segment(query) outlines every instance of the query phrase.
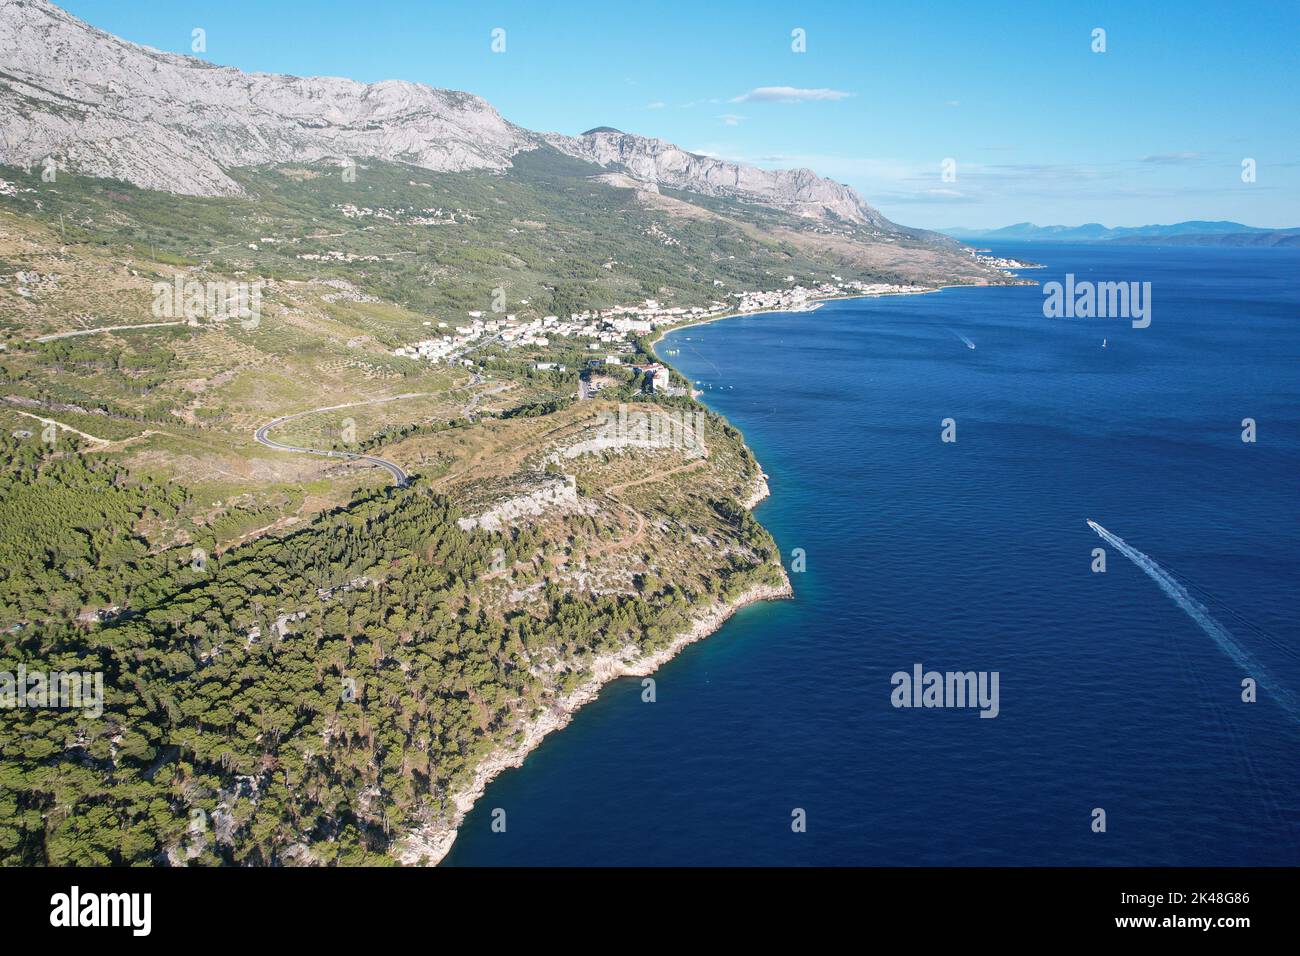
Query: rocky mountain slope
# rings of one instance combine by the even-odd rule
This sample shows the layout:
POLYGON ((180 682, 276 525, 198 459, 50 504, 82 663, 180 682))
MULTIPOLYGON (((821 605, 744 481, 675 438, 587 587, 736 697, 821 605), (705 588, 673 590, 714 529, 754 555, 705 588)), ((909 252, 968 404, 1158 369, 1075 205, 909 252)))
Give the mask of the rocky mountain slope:
POLYGON ((805 217, 820 218, 830 214, 853 223, 892 230, 893 225, 849 187, 818 176, 809 169, 771 171, 690 153, 666 141, 628 134, 608 128, 599 128, 575 137, 547 135, 547 141, 561 151, 606 167, 615 166, 639 181, 715 196, 728 197, 769 205, 805 217))
POLYGON ((352 157, 397 161, 437 171, 508 168, 514 155, 546 143, 570 155, 622 172, 651 188, 661 186, 758 203, 810 218, 836 217, 853 224, 891 232, 896 229, 849 187, 824 179, 807 169, 770 171, 689 153, 665 141, 600 129, 577 137, 533 133, 510 123, 480 97, 399 80, 368 84, 332 77, 304 78, 242 71, 133 44, 92 27, 45 0, 0 0, 0 163, 29 167, 51 159, 58 167, 98 177, 115 177, 145 188, 190 195, 237 195, 242 190, 228 169, 292 161, 305 162, 352 157))
POLYGON ((486 101, 472 95, 399 81, 365 84, 341 78, 308 78, 245 72, 132 44, 91 27, 44 0, 0 0, 0 163, 27 166, 53 156, 58 166, 94 176, 118 178, 146 188, 192 195, 235 195, 241 188, 225 172, 233 167, 353 156, 389 159, 439 171, 506 168, 511 156, 534 142, 527 132, 505 121, 486 101))

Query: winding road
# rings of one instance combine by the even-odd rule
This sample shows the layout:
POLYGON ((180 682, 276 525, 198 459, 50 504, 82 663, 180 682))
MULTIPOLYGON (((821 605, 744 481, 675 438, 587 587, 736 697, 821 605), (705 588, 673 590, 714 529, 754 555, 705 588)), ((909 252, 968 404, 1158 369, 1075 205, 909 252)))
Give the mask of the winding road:
MULTIPOLYGON (((314 414, 438 394, 430 392, 404 394, 382 398, 311 409, 279 417, 260 426, 254 433, 254 438, 258 443, 278 451, 317 455, 365 462, 384 468, 392 475, 398 487, 404 487, 409 481, 409 475, 396 463, 374 456, 342 451, 289 445, 274 441, 268 434, 270 430, 292 420, 314 414)), ((461 413, 464 417, 472 419, 474 411, 481 400, 509 388, 511 383, 506 382, 473 394, 461 413)), ((484 376, 474 371, 467 386, 471 388, 485 381, 484 376)))
POLYGON ((349 403, 309 410, 279 417, 259 427, 254 434, 254 439, 261 444, 275 450, 360 461, 382 467, 392 475, 398 487, 404 487, 409 481, 409 475, 397 464, 378 457, 355 453, 287 445, 272 440, 267 436, 270 430, 288 421, 317 413, 425 396, 434 393, 408 393, 381 399, 349 403))

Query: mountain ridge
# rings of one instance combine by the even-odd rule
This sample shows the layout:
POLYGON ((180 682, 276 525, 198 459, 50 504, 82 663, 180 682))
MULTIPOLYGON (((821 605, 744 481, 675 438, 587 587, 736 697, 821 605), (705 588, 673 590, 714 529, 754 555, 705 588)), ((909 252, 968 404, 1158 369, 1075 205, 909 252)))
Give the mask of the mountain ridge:
POLYGON ((828 213, 843 220, 884 230, 895 226, 847 185, 824 179, 808 168, 765 170, 687 151, 662 139, 626 133, 607 127, 598 127, 577 137, 546 133, 546 141, 563 152, 605 167, 618 166, 640 181, 707 194, 757 201, 808 218, 820 218, 828 213))
POLYGON ((100 178, 117 178, 144 188, 189 195, 234 196, 242 191, 229 169, 274 163, 369 158, 401 162, 433 171, 505 170, 517 154, 548 144, 564 153, 604 167, 617 166, 641 183, 761 203, 807 218, 838 219, 884 232, 896 228, 851 188, 804 170, 767 170, 694 154, 665 141, 597 127, 578 137, 531 131, 507 121, 489 102, 475 95, 396 79, 367 84, 343 78, 253 73, 135 44, 87 24, 46 0, 0 0, 0 164, 27 167, 52 160, 57 167, 100 178))
POLYGON ((1300 236, 1300 227, 1282 228, 1255 227, 1232 221, 1189 220, 1170 224, 1153 224, 1129 227, 1108 227, 1098 223, 1087 223, 1076 226, 1053 225, 1041 227, 1027 221, 991 230, 956 228, 941 230, 947 235, 960 240, 987 240, 1061 242, 1109 242, 1114 241, 1137 242, 1144 244, 1163 242, 1192 245, 1262 245, 1291 244, 1289 237, 1300 236))

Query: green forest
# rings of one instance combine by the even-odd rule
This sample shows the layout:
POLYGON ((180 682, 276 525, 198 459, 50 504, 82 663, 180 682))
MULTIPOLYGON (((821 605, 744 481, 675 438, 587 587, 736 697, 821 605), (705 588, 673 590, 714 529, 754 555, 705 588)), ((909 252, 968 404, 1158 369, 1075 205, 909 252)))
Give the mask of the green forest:
POLYGON ((4 436, 0 493, 0 544, 6 556, 0 578, 1 672, 37 669, 103 673, 103 716, 48 708, 0 708, 0 862, 11 865, 389 864, 391 843, 406 827, 443 816, 476 760, 508 738, 512 727, 582 680, 591 656, 633 642, 647 650, 660 646, 686 623, 692 606, 772 578, 774 547, 766 532, 732 501, 714 505, 761 559, 708 578, 714 593, 693 593, 658 583, 636 595, 574 595, 552 584, 514 614, 488 613, 476 589, 493 560, 528 560, 543 544, 528 528, 505 534, 460 530, 455 505, 420 484, 368 493, 282 538, 265 538, 197 562, 191 548, 154 551, 131 530, 143 521, 175 514, 187 494, 178 484, 130 481, 107 461, 4 436), (558 677, 536 677, 528 663, 541 659, 565 662, 558 677), (87 608, 105 612, 100 622, 83 613, 87 608))
MULTIPOLYGON (((759 471, 738 432, 718 422, 708 471, 691 471, 650 491, 636 486, 646 463, 609 456, 574 466, 580 513, 494 532, 461 528, 462 510, 535 486, 559 435, 596 419, 575 396, 589 361, 615 351, 626 364, 655 358, 648 342, 609 344, 573 338, 524 349, 486 340, 473 354, 475 374, 391 354, 492 308, 497 289, 522 319, 644 301, 720 308, 732 293, 837 269, 847 278, 892 278, 859 250, 827 255, 812 225, 780 212, 733 201, 646 197, 604 181, 603 170, 543 147, 516 155, 509 170, 442 173, 365 160, 349 182, 328 162, 232 170, 245 194, 218 198, 173 195, 67 173, 46 184, 37 170, 0 169, 18 188, 0 199, 0 278, 36 277, 0 288, 0 370, 6 424, 0 439, 0 675, 54 671, 102 675, 103 709, 0 706, 0 863, 11 865, 167 865, 392 864, 394 843, 420 824, 445 824, 478 762, 590 678, 594 656, 630 648, 653 652, 689 626, 702 608, 783 579, 772 539, 737 501, 759 471), (261 324, 156 325, 149 288, 185 276, 267 280, 269 313, 261 324), (320 431, 315 446, 394 455, 417 474, 408 487, 381 487, 375 476, 269 450, 252 440, 256 427, 289 412, 282 438, 320 431), (362 433, 344 441, 327 407, 354 401, 362 433), (64 429, 42 436, 41 418, 84 433, 84 447, 64 429), (633 502, 603 492, 615 482, 644 497, 633 502), (589 573, 607 575, 603 589, 574 584, 589 573), (493 577, 517 564, 521 581, 493 577)), ((693 399, 642 395, 643 381, 624 365, 601 367, 602 400, 699 409, 693 399)))

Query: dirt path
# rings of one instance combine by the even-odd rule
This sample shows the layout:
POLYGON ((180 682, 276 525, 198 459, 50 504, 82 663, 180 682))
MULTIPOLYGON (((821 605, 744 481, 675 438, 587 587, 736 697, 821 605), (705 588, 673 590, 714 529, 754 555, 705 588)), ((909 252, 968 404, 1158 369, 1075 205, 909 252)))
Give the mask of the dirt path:
POLYGON ((474 394, 469 402, 464 407, 462 411, 462 418, 471 419, 474 411, 478 404, 484 399, 507 390, 513 386, 513 383, 505 382, 474 394))
POLYGON ((16 409, 10 409, 20 415, 34 419, 48 425, 54 425, 62 431, 73 433, 98 446, 105 447, 113 445, 111 441, 85 432, 52 419, 16 409))
POLYGON ((155 435, 170 435, 177 438, 173 433, 155 429, 147 429, 139 434, 123 439, 111 440, 90 434, 50 418, 11 408, 16 414, 37 420, 47 425, 54 425, 62 431, 73 433, 95 445, 94 451, 116 451, 155 435))
POLYGON ((598 555, 635 546, 644 540, 646 523, 645 515, 618 499, 618 495, 627 489, 639 486, 647 483, 660 481, 673 475, 695 470, 706 464, 706 458, 701 458, 673 468, 631 481, 618 484, 605 489, 605 493, 620 507, 636 519, 636 529, 629 535, 611 542, 607 542, 589 550, 588 555, 598 555))
POLYGON ((587 549, 587 557, 597 556, 609 553, 613 551, 626 549, 642 542, 645 536, 646 520, 644 514, 621 502, 615 501, 615 504, 636 520, 636 528, 632 533, 621 538, 587 549))
POLYGON ((41 343, 70 338, 108 332, 176 326, 185 324, 184 320, 130 325, 121 325, 77 330, 40 336, 34 339, 35 342, 41 343))
POLYGON ((286 515, 263 527, 245 533, 217 548, 215 553, 219 556, 226 553, 244 543, 269 531, 283 529, 298 523, 301 519, 295 515, 286 515))
POLYGON ((700 458, 668 470, 656 473, 637 479, 615 485, 605 489, 606 493, 616 498, 619 493, 629 488, 652 482, 659 481, 672 475, 695 470, 707 463, 707 458, 700 458))

